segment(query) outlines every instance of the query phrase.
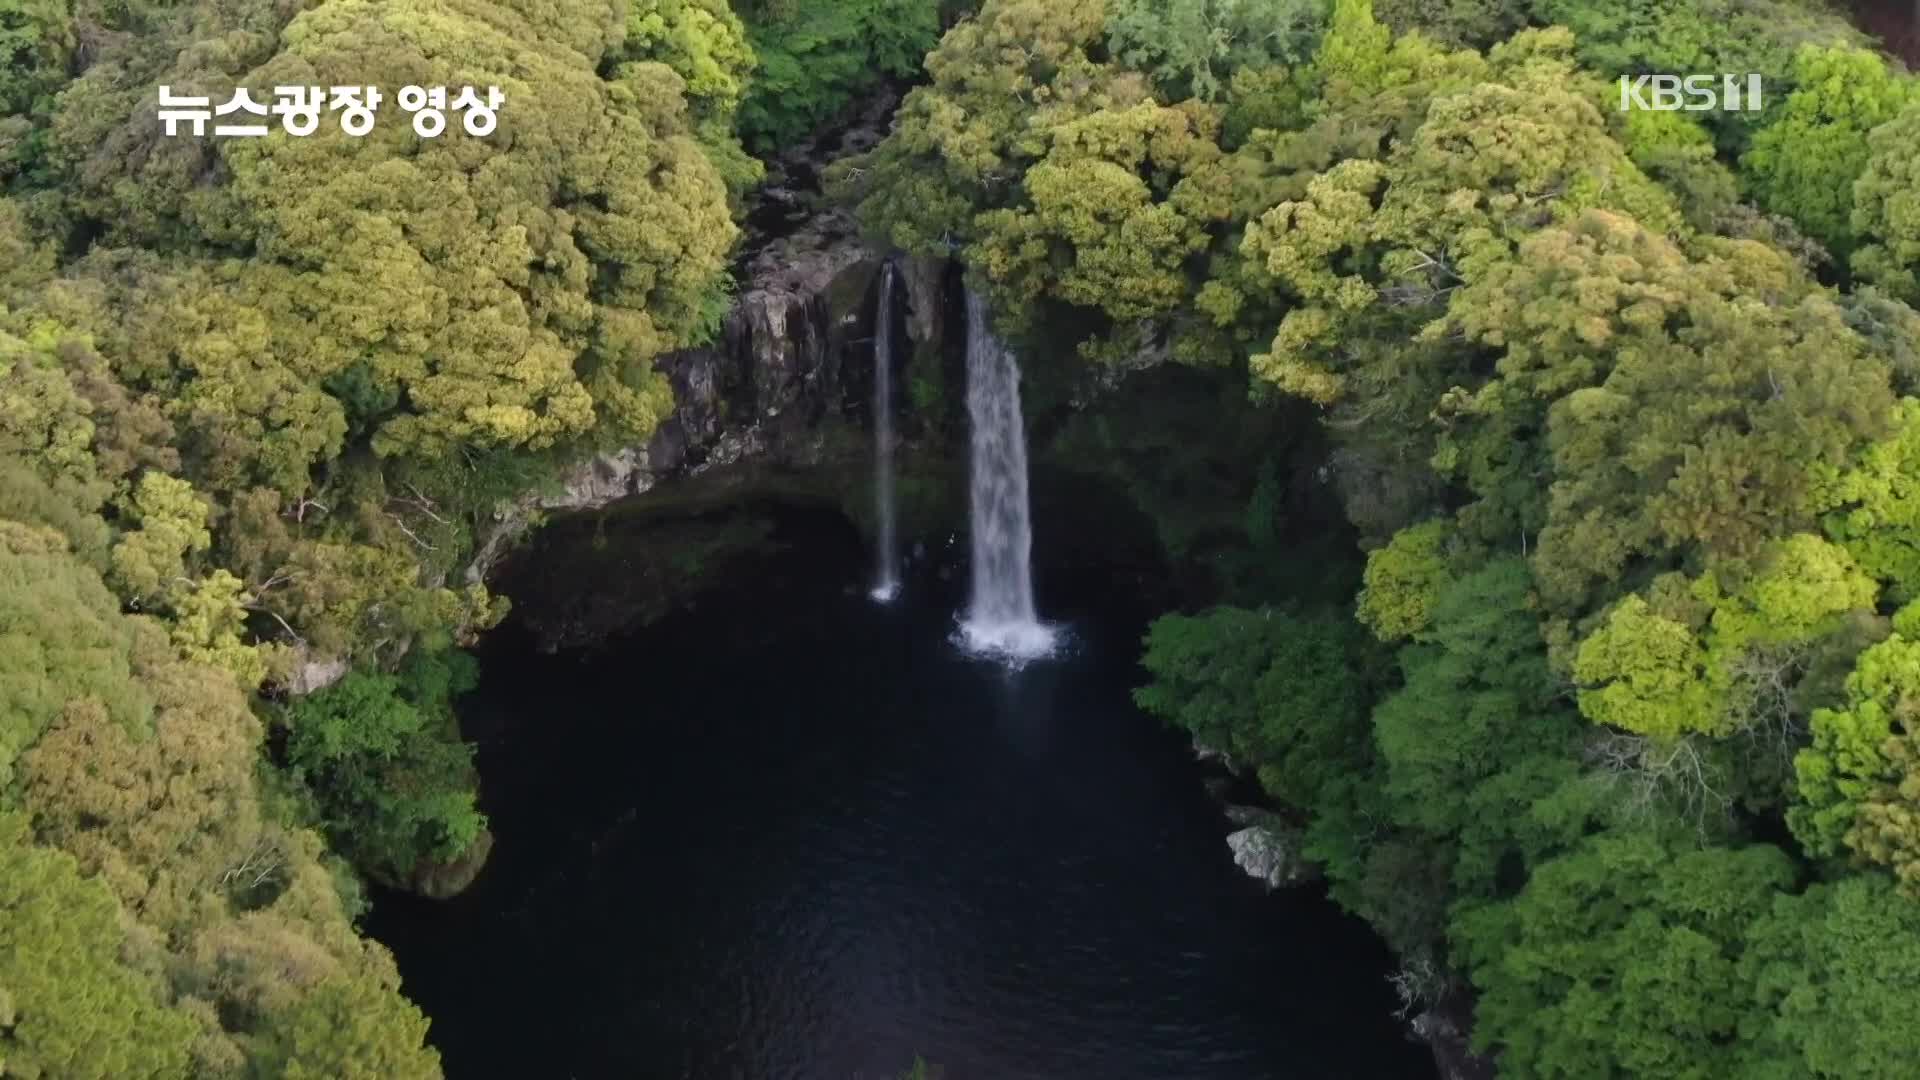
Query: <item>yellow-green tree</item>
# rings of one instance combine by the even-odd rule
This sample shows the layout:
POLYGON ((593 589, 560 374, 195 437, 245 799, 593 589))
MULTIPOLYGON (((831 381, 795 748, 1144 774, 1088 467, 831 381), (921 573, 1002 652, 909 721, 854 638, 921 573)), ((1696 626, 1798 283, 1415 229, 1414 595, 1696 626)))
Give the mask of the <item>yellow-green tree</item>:
POLYGON ((1877 54, 1862 48, 1806 46, 1796 55, 1793 65, 1794 87, 1766 124, 1757 130, 1740 163, 1741 174, 1761 205, 1794 219, 1804 231, 1823 242, 1843 265, 1855 244, 1852 226, 1854 182, 1865 171, 1871 151, 1867 137, 1872 130, 1895 117, 1920 91, 1912 80, 1894 70, 1877 54))
POLYGON ((1860 245, 1851 258, 1852 270, 1862 278, 1875 283, 1909 303, 1920 301, 1920 277, 1916 277, 1916 267, 1920 265, 1920 156, 1914 152, 1920 145, 1920 103, 1910 104, 1895 117, 1867 135, 1868 159, 1854 187, 1850 228, 1860 245))
POLYGON ((272 1026, 255 1065, 263 1074, 295 1080, 432 1080, 440 1075, 438 1053, 423 1045, 428 1021, 391 987, 366 978, 341 978, 322 983, 272 1026))
POLYGON ((82 877, 71 856, 32 845, 22 816, 0 812, 0 1067, 9 1075, 87 1080, 185 1080, 196 1025, 187 1017, 159 1006, 152 983, 118 962, 123 933, 116 904, 104 886, 82 877))
POLYGON ((0 751, 0 785, 11 781, 17 759, 73 700, 93 700, 116 722, 138 731, 149 723, 153 707, 152 695, 132 677, 130 655, 137 631, 121 617, 119 605, 95 572, 72 560, 63 537, 49 530, 0 520, 0 638, 0 751))

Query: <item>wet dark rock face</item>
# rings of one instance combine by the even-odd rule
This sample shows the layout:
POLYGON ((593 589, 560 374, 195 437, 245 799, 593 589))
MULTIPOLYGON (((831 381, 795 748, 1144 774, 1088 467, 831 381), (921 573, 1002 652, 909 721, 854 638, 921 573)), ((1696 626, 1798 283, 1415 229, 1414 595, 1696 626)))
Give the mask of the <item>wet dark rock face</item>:
MULTIPOLYGON (((817 189, 819 171, 832 159, 879 139, 896 101, 888 94, 868 103, 852 126, 797 146, 770 168, 769 183, 756 193, 746 215, 748 242, 737 268, 739 293, 713 343, 664 355, 655 364, 673 385, 676 407, 646 444, 601 453, 575 467, 551 490, 529 493, 500 511, 465 574, 469 582, 483 581, 543 512, 595 509, 673 481, 748 463, 773 467, 817 467, 866 453, 856 429, 864 426, 872 377, 872 333, 883 254, 865 244, 850 213, 826 202, 817 189)), ((914 342, 936 341, 943 335, 948 265, 914 263, 893 302, 902 305, 904 318, 896 320, 914 342)))
POLYGON ((1911 67, 1920 65, 1920 4, 1912 0, 1851 0, 1849 6, 1855 23, 1862 29, 1881 38, 1886 51, 1902 60, 1911 67))

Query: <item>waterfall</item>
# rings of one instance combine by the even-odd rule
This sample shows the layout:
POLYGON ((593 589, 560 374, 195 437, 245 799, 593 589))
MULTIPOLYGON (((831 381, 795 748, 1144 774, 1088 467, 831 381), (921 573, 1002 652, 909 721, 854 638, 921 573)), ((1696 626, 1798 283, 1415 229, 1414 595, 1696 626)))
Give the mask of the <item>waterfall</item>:
POLYGON ((895 269, 890 259, 883 267, 874 331, 873 417, 875 448, 874 495, 878 531, 874 583, 870 593, 877 602, 888 603, 894 599, 900 589, 896 536, 893 464, 893 407, 892 402, 893 328, 895 269))
POLYGON ((1052 649, 1054 633, 1036 619, 1030 568, 1031 533, 1025 436, 1019 393, 1019 370, 1012 352, 991 332, 983 300, 968 290, 967 401, 970 423, 970 509, 972 596, 961 623, 961 642, 969 651, 1016 659, 1042 656, 1052 649))

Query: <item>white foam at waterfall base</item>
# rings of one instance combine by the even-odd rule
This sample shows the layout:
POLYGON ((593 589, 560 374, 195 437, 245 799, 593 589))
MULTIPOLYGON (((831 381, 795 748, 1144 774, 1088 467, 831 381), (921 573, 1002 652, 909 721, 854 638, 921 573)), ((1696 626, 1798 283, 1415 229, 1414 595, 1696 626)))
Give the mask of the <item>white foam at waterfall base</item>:
POLYGON ((1050 655, 1059 641, 1057 630, 1040 622, 1036 615, 1030 571, 1031 534, 1026 447, 1019 392, 1019 368, 1013 355, 991 331, 982 299, 968 291, 967 400, 970 423, 970 521, 972 594, 955 640, 970 654, 1018 663, 1050 655))
POLYGON ((1033 621, 985 623, 970 619, 962 619, 954 642, 969 655, 1017 666, 1054 655, 1060 647, 1061 636, 1055 627, 1033 621))

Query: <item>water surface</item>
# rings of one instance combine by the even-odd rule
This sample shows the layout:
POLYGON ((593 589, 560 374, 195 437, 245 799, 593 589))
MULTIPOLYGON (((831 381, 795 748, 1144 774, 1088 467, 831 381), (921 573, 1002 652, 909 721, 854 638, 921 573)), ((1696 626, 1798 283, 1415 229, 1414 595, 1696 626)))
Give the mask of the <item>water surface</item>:
POLYGON ((1097 589, 1041 598, 1076 635, 1070 655, 1013 673, 958 656, 949 642, 959 587, 912 579, 900 604, 882 608, 866 599, 863 558, 835 534, 836 561, 811 527, 787 528, 790 551, 769 559, 762 573, 598 652, 541 656, 507 628, 490 644, 481 688, 463 706, 468 735, 481 742, 486 801, 499 838, 492 864, 470 892, 444 904, 380 895, 369 928, 397 952, 408 992, 428 1013, 450 1077, 619 1077, 766 1080, 893 1077, 918 1054, 945 1067, 948 1080, 1250 1080, 1273 1077, 1430 1077, 1430 1058, 1399 1036, 1385 979, 1391 959, 1366 930, 1312 891, 1269 895, 1231 865, 1222 821, 1180 739, 1131 707, 1140 617, 1097 589))

